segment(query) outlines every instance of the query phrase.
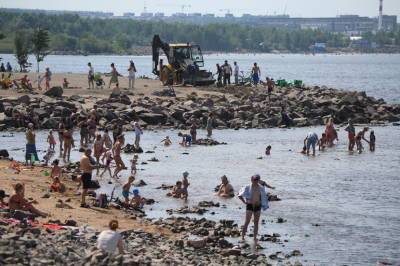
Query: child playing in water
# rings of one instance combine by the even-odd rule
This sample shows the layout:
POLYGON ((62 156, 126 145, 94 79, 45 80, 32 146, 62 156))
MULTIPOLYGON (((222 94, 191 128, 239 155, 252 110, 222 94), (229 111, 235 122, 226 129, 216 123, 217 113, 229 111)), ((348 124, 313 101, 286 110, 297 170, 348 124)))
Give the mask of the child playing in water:
POLYGON ((362 153, 363 148, 364 149, 362 144, 362 140, 364 140, 368 143, 370 142, 365 138, 365 134, 368 130, 368 127, 364 127, 362 131, 359 132, 356 136, 356 141, 357 151, 360 153, 362 153))
POLYGON ((265 153, 268 157, 271 153, 271 151, 272 147, 270 145, 266 147, 265 153))
POLYGON ((130 176, 128 179, 128 182, 123 186, 122 190, 122 194, 125 200, 126 201, 124 201, 127 206, 129 203, 129 193, 131 186, 135 179, 135 177, 134 176, 130 176))
POLYGON ((326 134, 327 133, 322 133, 322 137, 320 138, 318 142, 319 150, 322 151, 320 150, 324 151, 326 147, 327 143, 328 145, 328 140, 326 134))
POLYGON ((57 177, 60 178, 62 177, 62 169, 59 165, 59 160, 57 159, 52 162, 53 167, 51 171, 50 178, 54 179, 55 178, 57 177))
POLYGON ((137 170, 137 166, 138 156, 136 153, 131 161, 130 159, 131 165, 131 175, 136 175, 137 170))
POLYGON ((56 143, 53 133, 52 129, 51 131, 50 129, 49 134, 47 140, 47 141, 49 144, 50 149, 54 151, 56 143))
POLYGON ((166 138, 160 142, 163 143, 164 141, 164 146, 170 146, 172 143, 169 137, 170 136, 166 136, 166 138))
POLYGON ((170 196, 176 198, 181 198, 182 196, 182 183, 181 181, 177 181, 175 186, 173 187, 172 192, 168 193, 167 196, 170 196))
POLYGON ((306 145, 304 145, 301 152, 299 153, 306 155, 306 149, 307 151, 306 145))
POLYGON ((376 139, 373 129, 370 133, 370 142, 369 140, 370 151, 374 152, 375 150, 375 143, 376 139))
POLYGON ((181 133, 180 131, 178 134, 179 137, 182 137, 182 142, 180 144, 185 147, 187 147, 191 146, 192 142, 192 138, 191 135, 181 133))
POLYGON ((181 197, 185 200, 187 200, 188 196, 188 186, 191 184, 189 183, 187 177, 188 179, 189 174, 188 172, 184 172, 183 174, 182 185, 183 186, 182 189, 182 195, 181 197))
POLYGON ((113 159, 111 151, 106 151, 108 152, 105 152, 102 158, 102 160, 103 164, 105 159, 106 160, 104 165, 104 169, 102 173, 101 172, 100 177, 104 177, 103 176, 106 171, 108 171, 110 175, 111 178, 112 176, 111 167, 111 163, 113 159))
POLYGON ((143 208, 144 202, 145 204, 145 200, 144 198, 140 196, 139 192, 140 191, 136 188, 132 190, 133 196, 130 203, 132 207, 137 208, 143 208))

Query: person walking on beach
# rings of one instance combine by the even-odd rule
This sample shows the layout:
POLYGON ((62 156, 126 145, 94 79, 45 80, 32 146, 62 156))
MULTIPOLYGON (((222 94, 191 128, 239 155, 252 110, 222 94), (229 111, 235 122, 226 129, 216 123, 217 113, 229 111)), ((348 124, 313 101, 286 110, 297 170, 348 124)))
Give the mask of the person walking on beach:
POLYGON ((258 63, 254 63, 251 73, 252 73, 252 77, 254 85, 257 87, 258 83, 259 83, 261 75, 261 71, 258 65, 256 64, 258 63))
POLYGON ((242 241, 245 241, 245 237, 247 232, 247 229, 253 215, 254 227, 254 241, 257 245, 257 237, 258 233, 259 221, 261 213, 261 210, 265 210, 268 209, 268 200, 266 192, 264 186, 259 184, 260 179, 260 175, 256 174, 251 177, 251 184, 244 187, 240 190, 238 196, 241 201, 246 205, 246 216, 244 225, 242 231, 242 241))
POLYGON ((95 74, 94 69, 92 66, 91 62, 89 62, 88 65, 89 69, 88 74, 88 81, 89 89, 93 89, 95 88, 94 85, 95 74))
POLYGON ((355 144, 355 139, 356 131, 354 127, 351 118, 350 120, 349 118, 347 127, 345 129, 348 133, 348 138, 349 142, 348 146, 348 150, 352 152, 354 148, 355 144))
POLYGON ((140 120, 136 119, 133 125, 135 134, 135 148, 138 149, 140 148, 140 140, 141 136, 143 133, 143 131, 141 127, 140 126, 139 121, 140 120))
POLYGON ((310 150, 311 146, 313 150, 313 154, 311 155, 315 156, 316 146, 318 142, 319 139, 317 133, 313 132, 309 132, 304 140, 304 145, 306 148, 306 154, 308 155, 310 154, 310 150))
POLYGON ((124 135, 119 135, 121 136, 118 136, 117 140, 115 143, 113 147, 113 157, 115 161, 116 167, 115 171, 114 172, 113 178, 118 178, 118 173, 123 170, 127 168, 126 167, 121 157, 121 149, 124 144, 124 135))
POLYGON ((86 149, 80 161, 80 169, 82 173, 81 178, 82 185, 81 204, 80 206, 83 208, 87 208, 89 207, 86 203, 86 196, 89 189, 93 188, 92 183, 92 172, 96 167, 95 163, 91 157, 91 149, 86 149))
POLYGON ((234 63, 234 73, 235 85, 238 85, 239 83, 239 70, 240 70, 238 65, 236 61, 234 63))
POLYGON ((46 90, 49 90, 50 88, 50 84, 52 73, 50 70, 51 69, 47 67, 46 70, 44 77, 45 78, 45 82, 46 90))
POLYGON ((97 176, 99 174, 100 162, 100 157, 103 155, 104 151, 104 142, 103 142, 101 134, 97 134, 96 137, 95 141, 93 145, 94 152, 94 156, 96 160, 97 172, 96 171, 97 176))
POLYGON ((39 160, 37 153, 36 146, 36 135, 34 130, 34 126, 32 123, 28 123, 28 128, 26 132, 26 138, 27 142, 26 147, 26 153, 25 155, 26 163, 28 166, 28 161, 33 167, 34 162, 39 160))
POLYGON ((134 89, 135 85, 135 76, 137 71, 135 65, 133 61, 131 59, 130 63, 130 67, 129 65, 128 71, 129 75, 128 74, 129 84, 129 90, 134 89))
POLYGON ((227 60, 225 60, 225 62, 223 66, 224 82, 225 87, 228 83, 230 86, 231 80, 232 68, 230 64, 229 65, 227 60))
POLYGON ((109 84, 109 89, 111 88, 111 84, 114 83, 116 84, 116 90, 112 92, 114 93, 112 94, 119 94, 119 87, 118 76, 120 76, 120 75, 117 70, 114 63, 111 63, 111 74, 110 72, 111 78, 109 84))
POLYGON ((109 131, 107 127, 104 131, 102 138, 104 145, 107 150, 111 150, 112 148, 112 141, 109 135, 109 131))
POLYGON ((101 172, 100 177, 104 177, 102 176, 108 171, 110 178, 112 178, 111 165, 112 160, 113 162, 112 152, 109 150, 105 152, 102 158, 102 161, 104 165, 104 169, 102 173, 101 172), (105 159, 105 164, 104 162, 105 159))
POLYGON ((212 134, 213 126, 213 115, 214 114, 210 113, 208 118, 207 121, 206 127, 207 131, 207 137, 210 138, 211 138, 212 134))

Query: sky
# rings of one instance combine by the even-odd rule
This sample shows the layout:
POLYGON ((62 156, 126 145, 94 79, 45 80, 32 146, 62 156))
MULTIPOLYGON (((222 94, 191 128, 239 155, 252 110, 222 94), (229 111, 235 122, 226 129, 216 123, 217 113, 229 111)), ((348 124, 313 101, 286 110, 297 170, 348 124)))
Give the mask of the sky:
MULTIPOLYGON (((121 15, 125 12, 133 12, 137 14, 143 12, 146 2, 147 12, 162 12, 167 15, 178 12, 192 13, 196 12, 201 13, 213 13, 217 15, 222 15, 229 12, 239 16, 245 13, 256 15, 262 15, 287 14, 293 17, 330 17, 340 15, 344 15, 355 14, 363 16, 376 17, 378 14, 379 0, 66 0, 0 0, 0 8, 16 8, 39 9, 64 10, 97 11, 103 11, 112 12, 116 15, 121 15)), ((400 0, 384 0, 384 14, 400 16, 400 0)))

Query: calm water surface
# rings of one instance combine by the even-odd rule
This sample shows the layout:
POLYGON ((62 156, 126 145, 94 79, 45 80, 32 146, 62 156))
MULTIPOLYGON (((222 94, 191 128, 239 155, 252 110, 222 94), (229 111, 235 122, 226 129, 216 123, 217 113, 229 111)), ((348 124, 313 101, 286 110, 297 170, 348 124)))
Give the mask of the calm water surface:
MULTIPOLYGON (((219 177, 226 174, 236 190, 249 183, 249 176, 259 172, 263 178, 276 188, 275 192, 283 201, 270 203, 270 209, 262 214, 267 223, 261 226, 261 233, 280 233, 282 240, 288 239, 284 246, 261 241, 267 255, 281 250, 287 253, 299 248, 305 255, 298 259, 308 264, 325 265, 374 265, 380 260, 400 261, 400 145, 399 141, 400 127, 374 127, 377 138, 377 149, 375 153, 349 154, 346 150, 347 138, 342 129, 339 134, 340 140, 337 146, 312 158, 299 154, 303 140, 310 128, 286 129, 245 130, 235 131, 231 130, 215 131, 215 139, 229 143, 224 146, 183 148, 176 144, 178 140, 176 131, 163 131, 145 132, 142 145, 145 150, 154 150, 155 154, 144 154, 140 156, 140 162, 149 160, 152 156, 158 158, 160 162, 150 162, 146 165, 139 165, 138 178, 144 180, 149 185, 140 189, 143 196, 156 199, 157 203, 151 207, 147 206, 146 212, 150 218, 167 217, 165 209, 181 207, 185 205, 182 201, 165 197, 165 191, 154 189, 162 184, 173 184, 181 178, 181 172, 190 171, 189 206, 195 205, 202 200, 212 200, 225 204, 228 208, 214 208, 215 215, 208 214, 204 216, 211 219, 234 219, 241 225, 244 213, 241 202, 237 199, 222 200, 213 195, 213 189, 219 182, 219 177), (165 135, 171 136, 174 143, 172 147, 166 148, 158 144, 165 135), (259 159, 267 145, 272 145, 272 155, 267 158, 259 159), (287 223, 279 224, 274 222, 279 217, 286 219, 287 223), (181 154, 188 151, 189 155, 181 154), (311 224, 321 225, 316 227, 311 224)), ((24 150, 17 150, 24 141, 24 133, 15 133, 13 137, 0 137, 0 147, 7 147, 15 158, 23 160, 24 150)), ((46 149, 46 132, 38 132, 38 149, 46 149)), ((109 191, 115 187, 118 194, 122 185, 104 185, 102 189, 109 191)), ((128 143, 133 143, 133 134, 127 132, 126 136, 128 143)), ((81 155, 75 150, 71 156, 77 161, 81 155)), ((322 133, 322 127, 311 129, 322 133)), ((131 157, 123 155, 126 164, 131 157)), ((124 171, 122 181, 126 179, 128 172, 124 171)), ((204 136, 206 132, 200 131, 199 135, 204 136)))
MULTIPOLYGON (((336 88, 365 91, 370 95, 379 98, 384 98, 386 101, 400 103, 400 54, 364 54, 346 55, 320 54, 315 56, 298 54, 226 54, 220 55, 213 54, 205 56, 205 69, 215 71, 215 63, 222 63, 226 58, 232 65, 235 60, 247 75, 255 61, 260 65, 263 78, 267 75, 276 79, 283 78, 291 81, 295 79, 303 80, 307 85, 324 85, 336 88)), ((151 56, 60 56, 52 55, 46 57, 40 68, 49 67, 55 72, 87 73, 87 62, 91 62, 97 72, 110 72, 110 62, 115 63, 119 72, 126 76, 129 60, 135 61, 139 75, 154 77, 151 73, 152 69, 152 63, 151 56)), ((9 61, 16 66, 15 56, 8 54, 0 55, 5 62, 9 61)), ((30 56, 30 62, 35 62, 34 58, 30 56)), ((35 63, 32 70, 36 70, 35 63)))

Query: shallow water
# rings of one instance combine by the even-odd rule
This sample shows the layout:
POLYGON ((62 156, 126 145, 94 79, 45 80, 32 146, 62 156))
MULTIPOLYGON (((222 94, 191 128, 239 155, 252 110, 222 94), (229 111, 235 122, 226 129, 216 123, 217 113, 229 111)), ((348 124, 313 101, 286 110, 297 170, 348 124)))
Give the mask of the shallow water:
MULTIPOLYGON (((282 238, 290 241, 284 245, 262 242, 267 254, 282 250, 286 253, 299 248, 305 256, 298 258, 307 264, 326 265, 375 265, 378 260, 400 261, 400 165, 400 145, 399 141, 400 127, 374 127, 377 138, 377 149, 375 153, 349 154, 346 149, 347 136, 342 129, 339 133, 340 140, 337 146, 310 158, 299 154, 303 140, 310 128, 246 130, 227 130, 215 131, 215 138, 219 141, 225 141, 229 145, 210 147, 196 147, 184 148, 177 145, 176 131, 164 131, 144 132, 142 145, 145 150, 155 150, 155 154, 140 154, 140 162, 156 157, 160 162, 150 162, 146 165, 139 165, 138 179, 142 179, 149 185, 139 189, 143 196, 156 199, 157 204, 145 208, 149 217, 167 217, 165 209, 181 207, 185 205, 182 201, 165 197, 166 191, 154 189, 162 184, 173 184, 181 178, 181 172, 189 171, 189 206, 195 205, 202 200, 211 200, 226 204, 227 208, 212 208, 216 215, 206 214, 205 217, 212 219, 233 219, 241 225, 244 214, 243 206, 237 198, 226 200, 220 199, 213 195, 213 189, 219 182, 219 177, 226 174, 236 190, 249 183, 249 176, 259 172, 264 180, 276 187, 275 193, 283 200, 279 202, 271 202, 269 210, 262 214, 262 218, 267 220, 266 224, 261 226, 261 233, 280 233, 282 238), (171 136, 174 143, 172 147, 166 148, 158 144, 165 135, 171 136), (272 145, 272 156, 260 160, 256 158, 262 156, 266 145, 272 145), (271 223, 280 216, 288 221, 282 224, 271 223), (318 228, 311 224, 320 224, 318 228), (189 155, 181 154, 188 151, 189 155)), ((23 159, 24 150, 12 150, 20 147, 24 140, 23 133, 15 133, 13 138, 0 138, 0 147, 6 147, 16 159, 23 159)), ((37 137, 38 141, 38 149, 46 149, 45 132, 39 132, 37 137)), ((133 143, 133 133, 126 133, 128 143, 133 143)), ((78 161, 80 154, 74 150, 73 159, 78 161)), ((109 192, 115 185, 108 185, 102 188, 109 192)), ((322 133, 322 127, 311 129, 322 133)), ((123 158, 127 164, 130 157, 124 155, 123 158)), ((198 135, 205 136, 205 131, 199 131, 198 135)), ((125 171, 123 181, 129 173, 125 171)), ((120 192, 120 184, 115 191, 120 192)))
MULTIPOLYGON (((347 54, 343 55, 323 54, 313 55, 295 54, 212 54, 205 56, 205 69, 215 71, 215 63, 222 63, 226 59, 232 64, 237 61, 241 69, 248 74, 254 62, 258 63, 261 69, 262 77, 271 76, 276 79, 283 78, 291 81, 295 79, 303 80, 307 85, 324 85, 336 88, 364 91, 369 95, 379 98, 384 98, 386 101, 400 103, 400 54, 347 54)), ((110 62, 115 63, 119 72, 126 76, 129 60, 134 60, 138 71, 138 75, 145 75, 153 78, 151 56, 69 56, 51 55, 46 57, 41 66, 42 71, 46 67, 50 67, 53 72, 87 73, 87 62, 92 62, 96 72, 110 72, 110 62)), ((10 61, 16 67, 15 57, 10 54, 0 54, 4 62, 10 61)), ((30 60, 33 64, 32 71, 36 71, 35 60, 31 55, 30 60)))

